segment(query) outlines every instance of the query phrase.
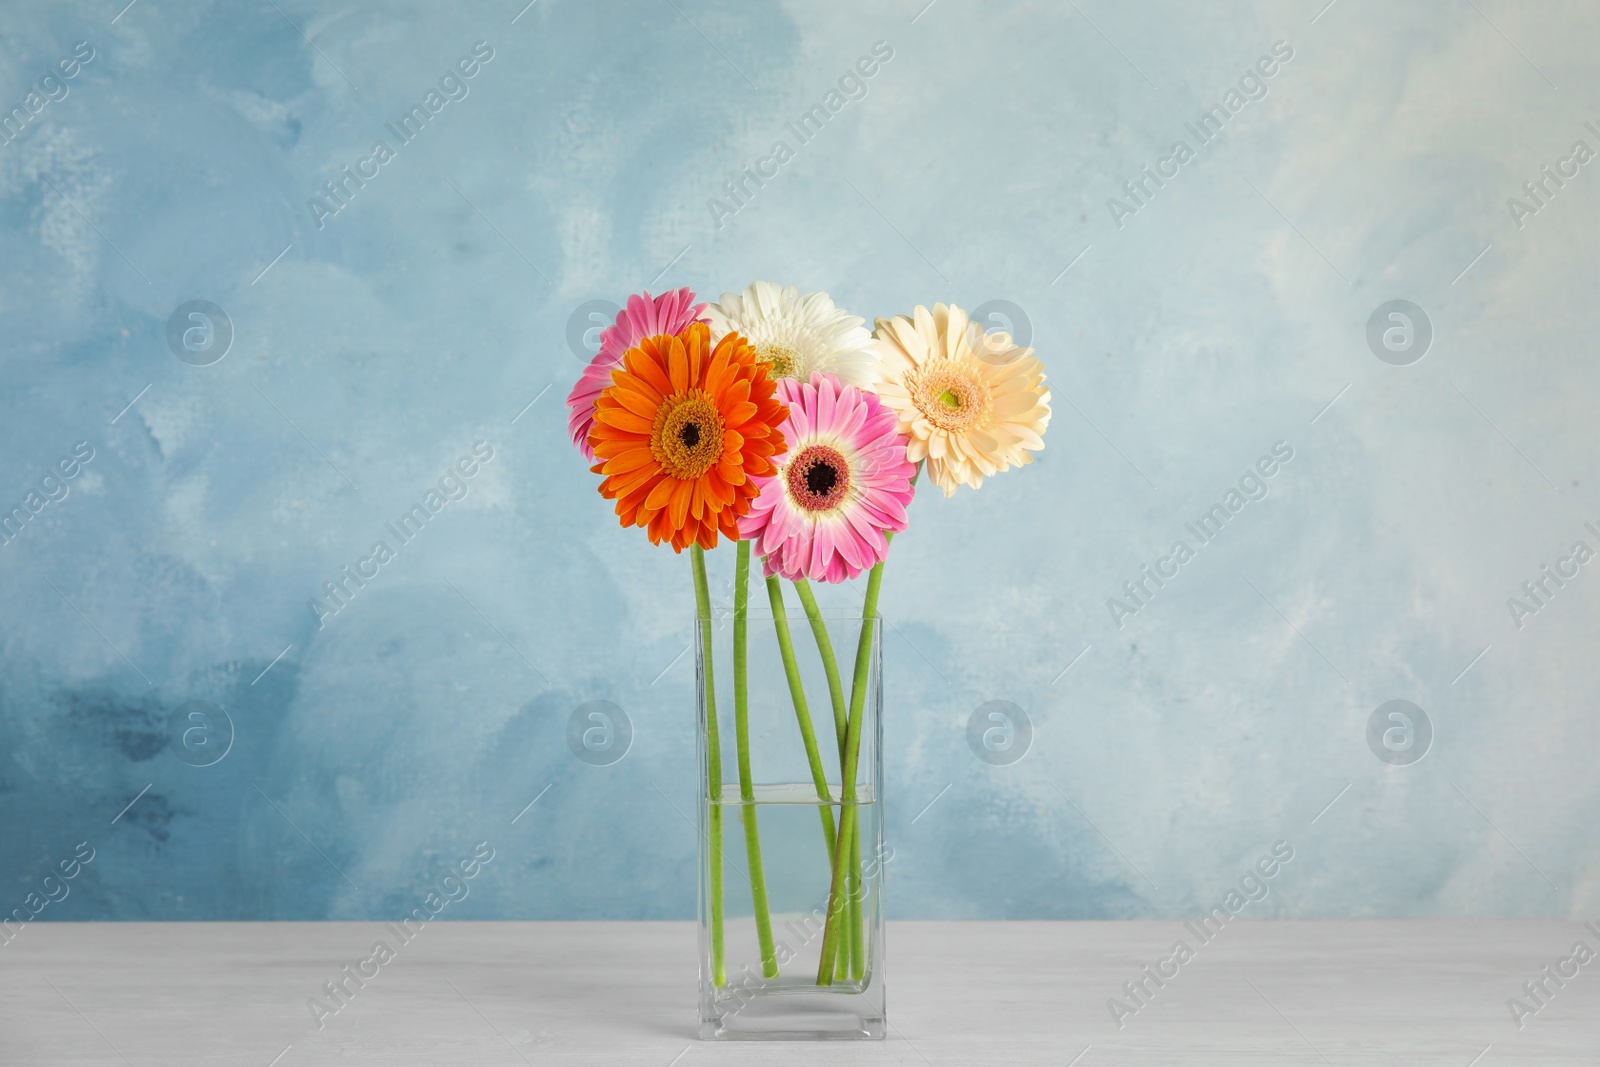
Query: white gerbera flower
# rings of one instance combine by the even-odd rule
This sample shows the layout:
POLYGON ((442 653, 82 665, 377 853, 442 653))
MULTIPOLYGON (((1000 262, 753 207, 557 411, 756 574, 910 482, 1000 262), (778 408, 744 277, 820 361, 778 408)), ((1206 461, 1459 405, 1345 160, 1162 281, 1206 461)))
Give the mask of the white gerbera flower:
POLYGON ((770 282, 754 281, 741 293, 724 293, 719 302, 708 305, 705 313, 709 320, 713 345, 729 332, 743 336, 753 348, 757 359, 772 365, 772 376, 809 382, 814 372, 832 373, 841 383, 869 390, 876 384, 878 356, 871 335, 864 326, 864 320, 837 308, 828 293, 818 292, 802 295, 795 286, 780 287, 770 282))

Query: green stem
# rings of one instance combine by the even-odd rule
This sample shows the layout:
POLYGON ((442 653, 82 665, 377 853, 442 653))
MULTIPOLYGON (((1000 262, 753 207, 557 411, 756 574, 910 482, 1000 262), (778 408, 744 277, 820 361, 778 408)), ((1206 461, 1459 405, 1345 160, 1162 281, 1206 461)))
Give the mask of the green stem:
POLYGON ((792 699, 818 798, 824 803, 819 808, 827 855, 831 866, 835 845, 835 832, 830 793, 792 644, 780 579, 772 575, 766 581, 776 634, 792 699))
MULTIPOLYGON (((834 717, 841 774, 843 775, 848 715, 837 663, 826 623, 823 619, 814 594, 807 580, 801 577, 793 583, 800 597, 810 624, 827 679, 834 717)), ((859 922, 860 904, 853 893, 848 905, 852 931, 859 922)), ((852 859, 859 864, 859 847, 858 842, 852 852, 852 859)), ((853 952, 859 948, 859 937, 853 937, 850 942, 853 952)), ((840 970, 846 970, 855 959, 851 957, 840 970)))
MULTIPOLYGON (((848 970, 852 979, 859 981, 864 977, 866 968, 866 936, 862 921, 862 898, 859 817, 858 810, 852 806, 853 815, 848 840, 850 854, 847 881, 846 920, 848 924, 848 970)), ((863 627, 859 644, 852 698, 855 709, 852 721, 860 716, 863 704, 858 696, 863 678, 862 660, 863 648, 868 645, 868 618, 876 618, 877 591, 882 565, 880 561, 869 575, 868 600, 863 609, 863 627)), ((922 469, 922 464, 918 463, 910 482, 914 488, 922 469)), ((894 533, 886 532, 886 543, 893 540, 894 533)), ((854 786, 854 762, 849 777, 854 786)), ((843 762, 845 745, 841 742, 841 758, 843 762)), ((831 646, 826 651, 831 659, 831 646)), ((841 825, 845 819, 841 813, 841 825)))
POLYGON ((849 973, 852 979, 861 980, 865 973, 865 940, 862 922, 862 897, 859 823, 853 827, 849 843, 850 849, 849 866, 847 870, 847 906, 846 919, 848 926, 849 973))
POLYGON ((838 668, 832 644, 814 594, 807 580, 801 577, 793 582, 802 602, 812 630, 827 679, 834 716, 838 746, 842 770, 845 746, 847 723, 847 712, 838 668))
POLYGON ((741 797, 741 819, 744 829, 756 927, 764 977, 775 978, 778 974, 762 861, 751 771, 748 714, 747 634, 748 626, 748 580, 750 561, 750 541, 739 541, 737 545, 733 634, 734 682, 737 752, 741 797))
POLYGON ((712 656, 713 637, 710 622, 710 600, 703 549, 697 544, 690 548, 700 634, 706 722, 710 850, 710 913, 714 983, 718 987, 726 985, 723 904, 722 806, 721 801, 722 775, 712 656))
POLYGON ((862 623, 854 668, 841 789, 841 814, 838 846, 835 851, 829 902, 817 981, 819 985, 831 985, 839 946, 840 926, 848 907, 846 897, 847 869, 852 854, 860 855, 855 840, 859 826, 855 789, 865 705, 871 661, 883 564, 879 562, 870 571, 862 612, 862 623))

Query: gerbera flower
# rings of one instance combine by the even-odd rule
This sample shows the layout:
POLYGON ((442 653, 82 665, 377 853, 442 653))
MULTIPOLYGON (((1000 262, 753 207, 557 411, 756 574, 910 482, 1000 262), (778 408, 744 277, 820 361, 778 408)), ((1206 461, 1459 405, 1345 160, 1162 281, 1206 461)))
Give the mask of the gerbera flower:
POLYGON ((783 378, 777 385, 778 398, 788 406, 788 416, 781 428, 788 452, 773 476, 759 479, 760 494, 738 525, 741 533, 764 558, 765 573, 795 580, 805 578, 836 583, 856 576, 886 558, 888 548, 887 532, 902 532, 906 526, 906 508, 912 498, 915 466, 907 457, 906 439, 897 432, 897 417, 874 394, 840 382, 831 374, 815 373, 807 383, 783 378))
POLYGON ((756 280, 741 293, 725 293, 707 309, 714 342, 730 331, 743 335, 755 350, 757 359, 771 364, 773 378, 790 378, 805 382, 817 371, 833 373, 841 382, 869 389, 877 379, 877 357, 863 319, 839 309, 825 292, 802 295, 794 286, 783 287, 756 280))
POLYGON ((599 488, 603 498, 614 499, 622 526, 644 526, 652 543, 670 542, 678 553, 691 544, 713 548, 719 533, 738 540, 737 519, 748 511, 759 489, 754 479, 776 471, 771 458, 786 448, 779 427, 788 412, 774 396, 774 384, 742 336, 728 334, 712 350, 707 324, 693 321, 677 336, 651 335, 624 353, 623 362, 597 400, 588 440, 597 462, 592 470, 607 477, 599 488))
POLYGON ((651 336, 678 334, 693 321, 701 320, 706 304, 695 302, 695 293, 685 287, 652 298, 648 292, 629 296, 626 307, 619 312, 613 325, 601 331, 599 351, 587 366, 567 398, 569 413, 569 434, 573 443, 589 461, 595 459, 588 441, 595 402, 602 390, 611 384, 611 372, 620 365, 625 351, 651 336))
POLYGON ((1041 364, 1030 348, 1016 346, 1003 331, 985 336, 961 308, 937 303, 931 313, 923 306, 916 307, 911 318, 878 319, 875 335, 882 378, 878 391, 885 405, 897 412, 899 431, 909 437, 908 457, 914 462, 926 459, 929 476, 948 498, 963 484, 979 489, 985 477, 1032 462, 1030 452, 1043 449, 1042 437, 1051 417, 1050 396, 1041 364))

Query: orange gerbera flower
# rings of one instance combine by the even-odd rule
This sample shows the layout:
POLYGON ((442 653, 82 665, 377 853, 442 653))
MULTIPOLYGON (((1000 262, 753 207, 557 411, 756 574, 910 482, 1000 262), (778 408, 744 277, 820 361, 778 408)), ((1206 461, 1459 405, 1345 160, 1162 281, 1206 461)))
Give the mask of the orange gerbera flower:
POLYGON ((777 472, 771 458, 787 449, 780 427, 789 414, 785 405, 774 397, 776 386, 744 337, 730 332, 712 350, 708 325, 696 321, 675 336, 650 336, 628 351, 595 404, 595 418, 588 439, 598 461, 591 470, 606 476, 599 493, 614 501, 622 526, 643 526, 654 545, 669 540, 676 553, 695 543, 708 550, 716 545, 719 533, 738 540, 737 518, 746 514, 760 489, 754 480, 777 472))

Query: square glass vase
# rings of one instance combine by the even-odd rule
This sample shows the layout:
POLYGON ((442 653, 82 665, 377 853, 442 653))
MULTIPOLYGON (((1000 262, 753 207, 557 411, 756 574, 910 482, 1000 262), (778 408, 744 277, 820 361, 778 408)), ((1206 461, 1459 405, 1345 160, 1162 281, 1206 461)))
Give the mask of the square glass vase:
POLYGON ((882 843, 881 620, 801 615, 791 619, 777 600, 768 614, 696 621, 699 776, 699 1034, 705 1040, 875 1040, 885 1038, 883 880, 892 853, 882 843))

